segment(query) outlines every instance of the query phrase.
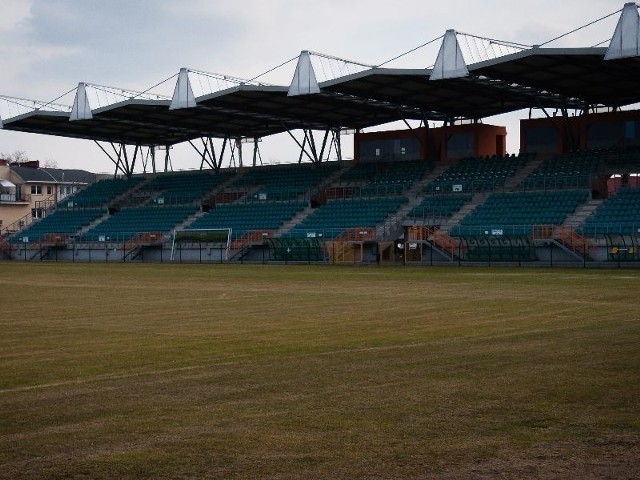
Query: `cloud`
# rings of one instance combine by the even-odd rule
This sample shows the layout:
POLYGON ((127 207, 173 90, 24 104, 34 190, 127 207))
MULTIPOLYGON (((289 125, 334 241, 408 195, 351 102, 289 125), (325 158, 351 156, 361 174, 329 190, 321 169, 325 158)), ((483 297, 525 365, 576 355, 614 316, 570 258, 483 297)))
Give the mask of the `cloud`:
POLYGON ((19 30, 24 21, 28 19, 30 15, 31 3, 29 0, 3 0, 2 10, 2 14, 0 17, 0 34, 5 35, 10 35, 19 30))

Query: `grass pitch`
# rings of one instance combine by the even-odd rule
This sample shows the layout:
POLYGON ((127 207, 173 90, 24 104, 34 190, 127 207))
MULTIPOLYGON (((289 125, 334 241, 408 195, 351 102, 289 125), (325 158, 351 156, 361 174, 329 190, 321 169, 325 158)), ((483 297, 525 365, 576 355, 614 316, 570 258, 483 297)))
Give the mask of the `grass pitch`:
POLYGON ((0 263, 0 478, 277 478, 635 478, 640 475, 640 271, 448 268, 384 268, 168 265, 28 264, 0 263))

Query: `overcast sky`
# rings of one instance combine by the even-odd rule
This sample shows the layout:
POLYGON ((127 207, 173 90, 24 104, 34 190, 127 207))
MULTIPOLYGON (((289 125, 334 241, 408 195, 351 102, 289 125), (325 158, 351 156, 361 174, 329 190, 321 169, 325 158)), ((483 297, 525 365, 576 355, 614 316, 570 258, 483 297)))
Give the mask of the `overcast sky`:
MULTIPOLYGON (((617 0, 446 0, 436 1, 414 0, 235 0, 0 0, 0 95, 49 101, 74 88, 80 81, 143 91, 175 74, 183 67, 247 78, 252 78, 299 54, 300 50, 311 50, 369 64, 379 64, 441 35, 449 28, 468 33, 530 45, 542 43, 622 8, 625 2, 617 0)), ((113 165, 93 142, 6 131, 0 131, 0 154, 23 150, 30 158, 56 162, 60 168, 83 168, 91 171, 113 172, 113 165)), ((616 15, 549 45, 588 47, 610 38, 618 19, 616 15)), ((287 137, 279 137, 262 142, 261 151, 264 163, 297 161, 297 146, 287 137)), ((439 44, 417 51, 388 66, 423 68, 433 65, 439 44)), ((200 164, 193 149, 181 147, 173 151, 173 169, 196 168, 200 164)), ((485 123, 506 124, 508 128, 508 150, 517 153, 517 116, 486 118, 485 123)), ((289 85, 296 63, 290 63, 265 77, 264 81, 289 85)), ((64 97, 62 102, 72 104, 73 97, 64 97)), ((345 137, 344 142, 350 144, 353 137, 345 137)))

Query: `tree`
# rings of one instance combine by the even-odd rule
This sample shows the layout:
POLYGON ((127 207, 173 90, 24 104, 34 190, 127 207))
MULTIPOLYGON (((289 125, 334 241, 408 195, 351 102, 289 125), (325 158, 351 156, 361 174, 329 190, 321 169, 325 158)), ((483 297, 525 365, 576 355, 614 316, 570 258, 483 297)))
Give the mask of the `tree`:
POLYGON ((26 152, 21 150, 18 150, 11 153, 12 154, 0 153, 0 157, 9 161, 10 164, 15 164, 24 163, 30 161, 30 159, 26 152))
POLYGON ((43 166, 46 168, 50 168, 54 169, 58 168, 58 164, 57 160, 53 159, 46 159, 43 166))

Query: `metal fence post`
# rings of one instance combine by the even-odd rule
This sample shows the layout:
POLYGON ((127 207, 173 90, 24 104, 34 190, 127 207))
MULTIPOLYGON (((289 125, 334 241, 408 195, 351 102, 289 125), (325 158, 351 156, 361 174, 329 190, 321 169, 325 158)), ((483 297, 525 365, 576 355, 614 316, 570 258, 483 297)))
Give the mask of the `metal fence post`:
POLYGON ((430 266, 433 266, 433 241, 430 245, 430 266))

